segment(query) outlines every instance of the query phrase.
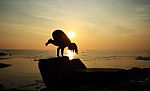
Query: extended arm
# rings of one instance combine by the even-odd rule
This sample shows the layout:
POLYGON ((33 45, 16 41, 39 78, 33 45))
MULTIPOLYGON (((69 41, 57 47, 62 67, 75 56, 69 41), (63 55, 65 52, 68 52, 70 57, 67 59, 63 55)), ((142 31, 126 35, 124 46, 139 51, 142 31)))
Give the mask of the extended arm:
POLYGON ((46 46, 51 43, 52 44, 56 46, 58 46, 58 42, 54 40, 50 39, 46 42, 48 43, 45 43, 46 46))
POLYGON ((51 43, 52 39, 50 39, 46 42, 48 43, 45 43, 46 46, 51 43))

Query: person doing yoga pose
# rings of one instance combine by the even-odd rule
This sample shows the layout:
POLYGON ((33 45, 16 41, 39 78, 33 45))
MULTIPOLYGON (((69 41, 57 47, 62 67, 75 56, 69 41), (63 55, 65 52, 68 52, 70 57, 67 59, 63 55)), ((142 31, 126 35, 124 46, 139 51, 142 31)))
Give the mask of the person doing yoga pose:
POLYGON ((55 30, 52 34, 53 39, 50 38, 47 42, 48 43, 45 43, 46 46, 51 43, 52 44, 56 46, 58 46, 57 51, 57 55, 59 58, 59 51, 61 48, 61 54, 63 58, 64 54, 63 56, 64 50, 65 49, 63 48, 68 47, 68 49, 72 51, 77 53, 78 55, 78 49, 76 44, 75 43, 71 43, 70 39, 69 39, 65 33, 61 30, 55 30))

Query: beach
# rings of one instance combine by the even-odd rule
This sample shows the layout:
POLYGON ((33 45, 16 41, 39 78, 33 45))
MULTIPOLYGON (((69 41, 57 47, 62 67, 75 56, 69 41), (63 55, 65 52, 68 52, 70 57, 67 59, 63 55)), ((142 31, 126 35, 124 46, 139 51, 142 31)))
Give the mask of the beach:
MULTIPOLYGON (((6 64, 10 64, 10 66, 3 68, 0 69, 0 90, 3 91, 21 90, 22 91, 38 91, 43 88, 46 88, 43 82, 38 66, 38 61, 35 61, 35 59, 53 57, 55 56, 55 51, 32 50, 2 50, 0 51, 9 54, 9 55, 4 56, 0 56, 0 63, 6 64)), ((81 60, 87 67, 88 68, 115 68, 130 69, 134 67, 143 68, 150 68, 150 61, 148 60, 140 60, 134 59, 138 56, 145 56, 149 55, 149 51, 133 51, 135 52, 129 51, 131 52, 123 51, 90 51, 84 50, 86 51, 81 51, 78 56, 81 60)), ((124 82, 111 86, 100 88, 98 87, 100 86, 85 86, 74 88, 68 89, 68 91, 94 91, 126 91, 131 90, 136 91, 140 91, 144 88, 144 91, 149 91, 150 77, 150 76, 148 77, 138 81, 134 81, 124 82)), ((55 89, 51 91, 55 91, 57 89, 55 89)), ((59 91, 58 88, 57 91, 59 91)))

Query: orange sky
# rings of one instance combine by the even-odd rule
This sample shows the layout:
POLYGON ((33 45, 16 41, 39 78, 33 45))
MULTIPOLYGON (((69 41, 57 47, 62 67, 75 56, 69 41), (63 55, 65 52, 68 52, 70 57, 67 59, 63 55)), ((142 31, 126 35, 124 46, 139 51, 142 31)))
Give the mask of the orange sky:
POLYGON ((51 37, 51 33, 56 29, 62 29, 66 33, 73 30, 76 34, 75 38, 70 39, 77 44, 80 50, 150 50, 150 30, 149 32, 150 26, 150 21, 149 23, 150 15, 150 10, 149 12, 150 4, 150 0, 43 0, 32 0, 28 1, 24 0, 1 0, 0 3, 0 49, 5 48, 33 49, 53 49, 56 47, 52 46, 46 47, 45 42, 51 37))

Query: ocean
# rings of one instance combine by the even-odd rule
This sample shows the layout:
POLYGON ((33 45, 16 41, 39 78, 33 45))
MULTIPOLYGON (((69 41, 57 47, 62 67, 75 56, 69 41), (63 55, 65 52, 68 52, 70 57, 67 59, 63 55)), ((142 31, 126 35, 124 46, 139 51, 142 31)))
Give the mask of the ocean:
MULTIPOLYGON (((0 56, 0 63, 10 64, 13 65, 5 68, 1 68, 0 71, 0 85, 3 85, 3 88, 10 89, 14 88, 21 89, 38 90, 45 86, 44 85, 38 67, 38 61, 34 61, 37 59, 43 58, 47 58, 56 57, 56 51, 54 50, 32 50, 14 49, 0 49, 0 53, 5 53, 9 55, 4 56, 0 56)), ((65 55, 69 56, 70 59, 77 58, 81 59, 81 61, 85 64, 87 68, 113 68, 130 69, 134 67, 145 68, 150 68, 150 60, 137 60, 136 57, 141 56, 146 57, 150 57, 150 50, 137 50, 139 51, 122 50, 80 50, 78 55, 74 53, 68 52, 70 51, 65 50, 65 55)))
MULTIPOLYGON (((146 57, 150 57, 150 50, 140 50, 136 51, 122 50, 88 50, 83 50, 79 51, 79 55, 75 54, 76 53, 71 53, 66 50, 65 51, 64 55, 69 56, 71 59, 76 58, 80 58, 82 62, 84 62, 87 67, 90 68, 118 68, 129 69, 133 67, 150 67, 149 62, 148 60, 139 60, 135 59, 136 57, 141 56, 146 57)), ((13 49, 1 49, 0 52, 5 53, 10 55, 6 56, 2 56, 1 55, 0 60, 6 59, 10 59, 19 58, 29 59, 33 61, 35 60, 33 59, 47 58, 56 57, 56 50, 31 50, 13 49)))

